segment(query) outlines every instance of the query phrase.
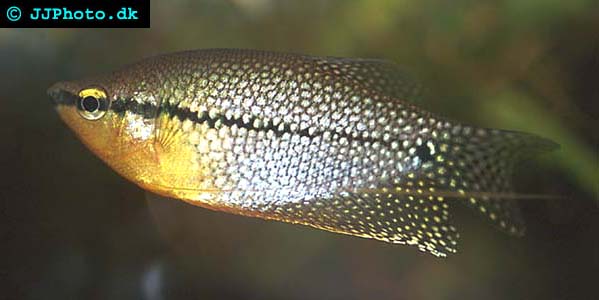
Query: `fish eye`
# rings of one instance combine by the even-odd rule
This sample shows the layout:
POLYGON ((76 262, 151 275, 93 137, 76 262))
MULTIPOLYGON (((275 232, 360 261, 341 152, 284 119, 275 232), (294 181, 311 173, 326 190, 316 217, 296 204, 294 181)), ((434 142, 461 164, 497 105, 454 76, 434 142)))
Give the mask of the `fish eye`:
POLYGON ((99 99, 96 98, 92 96, 88 96, 84 98, 83 98, 81 102, 81 105, 84 110, 90 113, 94 113, 99 107, 99 99))
POLYGON ((79 92, 78 97, 77 109, 80 115, 84 118, 88 120, 97 120, 103 117, 108 109, 109 101, 108 103, 107 93, 101 88, 94 87, 84 89, 79 92))

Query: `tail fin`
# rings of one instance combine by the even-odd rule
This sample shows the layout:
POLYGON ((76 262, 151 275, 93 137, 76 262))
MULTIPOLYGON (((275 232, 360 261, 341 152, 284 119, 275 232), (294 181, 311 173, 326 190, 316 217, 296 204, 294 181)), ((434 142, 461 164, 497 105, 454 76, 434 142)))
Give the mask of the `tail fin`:
POLYGON ((548 151, 558 148, 557 144, 546 139, 530 134, 521 132, 476 128, 454 125, 451 129, 451 134, 442 139, 439 149, 441 153, 437 171, 445 172, 447 176, 440 177, 439 184, 448 190, 458 192, 465 200, 468 206, 472 207, 501 230, 514 235, 523 235, 525 228, 518 206, 510 195, 514 195, 511 178, 514 170, 518 163, 539 153, 548 151))

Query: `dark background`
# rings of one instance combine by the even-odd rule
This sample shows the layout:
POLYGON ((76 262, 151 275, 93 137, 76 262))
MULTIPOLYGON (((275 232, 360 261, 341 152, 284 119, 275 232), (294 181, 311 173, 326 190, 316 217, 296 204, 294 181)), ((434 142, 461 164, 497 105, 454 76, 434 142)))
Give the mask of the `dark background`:
POLYGON ((278 1, 270 0, 194 1, 152 1, 152 29, 0 29, 0 279, 0 298, 12 299, 526 299, 596 299, 599 264, 598 171, 599 161, 599 7, 595 1, 461 1, 278 1), (455 220, 462 234, 459 253, 444 260, 407 248, 285 224, 222 214, 172 201, 145 201, 143 191, 117 175, 84 147, 59 120, 44 91, 55 81, 77 78, 109 70, 147 56, 177 50, 215 47, 257 48, 323 55, 389 58, 410 70, 428 89, 421 106, 448 117, 481 126, 529 131, 560 142, 562 150, 523 164, 515 180, 521 191, 565 196, 557 200, 523 200, 521 204, 528 227, 527 236, 519 239, 502 235, 466 209, 456 206, 455 220))

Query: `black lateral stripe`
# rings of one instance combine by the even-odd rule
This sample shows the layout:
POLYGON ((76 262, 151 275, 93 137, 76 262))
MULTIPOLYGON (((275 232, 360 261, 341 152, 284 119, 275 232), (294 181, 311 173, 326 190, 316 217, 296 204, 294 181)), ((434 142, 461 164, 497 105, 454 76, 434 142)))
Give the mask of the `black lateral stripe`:
POLYGON ((79 97, 66 91, 63 90, 59 90, 52 93, 51 96, 55 104, 56 105, 75 106, 79 98, 79 97))
MULTIPOLYGON (((119 99, 112 102, 110 109, 117 113, 123 113, 127 111, 143 116, 145 118, 155 118, 159 113, 164 113, 172 117, 176 117, 181 121, 189 120, 194 123, 200 124, 205 123, 211 128, 220 128, 220 126, 226 126, 231 127, 235 125, 239 128, 244 128, 248 130, 262 131, 265 132, 272 131, 277 137, 281 137, 284 133, 295 134, 304 137, 312 138, 323 135, 326 131, 314 131, 311 135, 308 128, 296 131, 293 131, 290 124, 284 123, 277 125, 271 120, 265 123, 260 122, 259 118, 253 116, 245 123, 242 118, 226 118, 224 114, 220 113, 212 117, 206 112, 193 112, 188 108, 181 108, 164 102, 159 112, 155 105, 148 103, 141 104, 129 98, 127 99, 119 99)), ((345 138, 351 143, 353 141, 367 142, 371 143, 378 142, 389 147, 389 143, 375 138, 359 136, 355 137, 341 129, 337 131, 328 131, 333 135, 345 138)))
MULTIPOLYGON (((74 106, 78 107, 76 108, 82 111, 81 102, 81 98, 77 95, 76 95, 64 90, 55 91, 50 95, 55 105, 74 106)), ((101 111, 108 111, 108 103, 107 99, 103 98, 99 100, 99 105, 98 109, 101 111)))
POLYGON ((131 112, 135 114, 140 115, 144 118, 148 119, 157 117, 157 106, 147 102, 139 103, 131 98, 127 98, 125 99, 118 99, 112 102, 110 106, 110 109, 117 113, 121 114, 127 111, 131 112))
MULTIPOLYGON (((314 138, 322 135, 327 131, 314 131, 311 135, 308 127, 298 131, 291 130, 291 125, 284 123, 277 125, 271 120, 258 126, 254 126, 258 123, 261 123, 259 118, 253 116, 245 123, 242 118, 234 118, 228 119, 222 114, 216 114, 212 119, 207 112, 195 113, 186 108, 181 108, 170 106, 166 106, 162 112, 178 118, 181 121, 189 120, 199 124, 206 122, 210 128, 217 128, 217 124, 230 127, 235 125, 239 128, 244 128, 248 130, 262 131, 264 132, 273 131, 276 137, 281 137, 284 133, 295 134, 303 137, 314 138)), ((386 146, 391 146, 388 142, 373 138, 360 136, 355 137, 347 133, 343 130, 337 131, 329 131, 332 135, 336 134, 340 137, 346 138, 350 143, 355 140, 362 142, 367 142, 371 143, 378 142, 386 146)))

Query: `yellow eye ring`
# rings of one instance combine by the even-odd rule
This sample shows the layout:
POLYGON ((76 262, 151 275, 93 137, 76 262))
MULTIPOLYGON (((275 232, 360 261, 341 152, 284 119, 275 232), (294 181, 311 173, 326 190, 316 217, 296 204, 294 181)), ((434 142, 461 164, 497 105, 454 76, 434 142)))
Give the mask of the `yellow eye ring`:
POLYGON ((81 90, 78 95, 79 98, 77 102, 77 110, 82 117, 88 120, 98 120, 104 116, 109 107, 109 103, 108 99, 107 94, 103 89, 96 87, 92 87, 81 90))

